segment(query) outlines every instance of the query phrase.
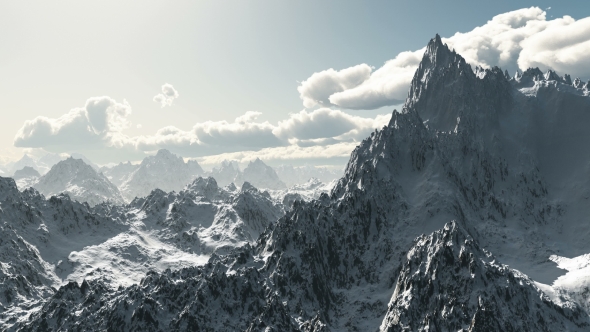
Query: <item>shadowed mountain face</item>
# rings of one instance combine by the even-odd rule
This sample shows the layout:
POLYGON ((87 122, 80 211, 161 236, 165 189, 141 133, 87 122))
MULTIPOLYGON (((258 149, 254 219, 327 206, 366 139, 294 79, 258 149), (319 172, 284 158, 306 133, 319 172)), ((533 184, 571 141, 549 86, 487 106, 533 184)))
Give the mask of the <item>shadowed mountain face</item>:
POLYGON ((297 201, 282 219, 269 225, 254 244, 242 246, 225 255, 213 255, 205 266, 149 274, 140 284, 111 291, 101 279, 62 287, 24 322, 12 328, 26 331, 47 328, 67 330, 103 329, 117 331, 182 331, 186 330, 371 331, 522 330, 527 331, 588 330, 588 315, 576 303, 544 294, 532 280, 550 278, 555 268, 547 260, 553 254, 572 256, 590 252, 588 239, 589 192, 588 173, 590 105, 586 90, 544 76, 508 78, 499 68, 472 70, 461 56, 447 49, 438 36, 430 41, 401 112, 394 112, 390 125, 368 137, 352 153, 345 174, 330 193, 308 203, 297 201))

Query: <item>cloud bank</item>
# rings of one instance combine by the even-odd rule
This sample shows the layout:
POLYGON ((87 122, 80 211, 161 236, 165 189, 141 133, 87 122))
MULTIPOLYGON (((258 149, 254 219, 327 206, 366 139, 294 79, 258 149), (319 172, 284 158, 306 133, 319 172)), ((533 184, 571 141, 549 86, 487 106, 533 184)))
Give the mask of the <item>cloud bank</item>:
MULTIPOLYGON (((314 154, 322 158, 341 157, 345 149, 347 156, 357 143, 369 135, 371 131, 384 126, 389 122, 391 115, 379 115, 374 118, 354 116, 338 110, 323 108, 310 111, 305 110, 289 115, 288 118, 275 124, 259 120, 261 112, 247 112, 231 121, 208 121, 196 123, 187 131, 174 126, 163 127, 151 135, 128 136, 123 132, 130 125, 127 116, 131 114, 131 108, 127 102, 120 103, 108 97, 95 97, 88 100, 83 108, 76 108, 58 118, 49 118, 41 116, 25 122, 15 136, 14 145, 18 147, 33 148, 42 148, 48 151, 63 153, 91 150, 111 151, 112 158, 127 154, 136 156, 165 148, 187 157, 203 157, 231 153, 238 154, 251 154, 276 159, 308 159, 314 154)), ((243 156, 235 159, 247 158, 243 156)))
MULTIPOLYGON (((486 68, 498 66, 513 73, 517 70, 523 71, 530 67, 538 67, 542 70, 552 69, 562 74, 568 73, 574 77, 590 78, 590 59, 587 55, 590 51, 590 18, 576 20, 569 16, 547 20, 545 11, 537 7, 531 7, 497 15, 485 24, 465 33, 458 32, 449 38, 442 38, 443 42, 460 54, 472 65, 486 68)), ((368 65, 363 64, 338 71, 331 69, 314 74, 300 84, 298 88, 304 107, 310 108, 318 105, 339 107, 349 109, 370 109, 399 104, 404 101, 412 78, 425 50, 425 48, 414 51, 402 52, 374 72, 368 65)))
POLYGON ((75 108, 58 118, 51 118, 40 116, 31 120, 27 120, 17 133, 14 140, 14 146, 19 147, 39 148, 49 146, 54 146, 65 150, 86 147, 101 147, 115 139, 123 129, 127 128, 129 124, 127 117, 133 111, 127 102, 119 103, 108 96, 89 98, 84 107, 75 108))
POLYGON ((174 88, 171 84, 165 83, 162 87, 162 93, 158 94, 154 96, 153 101, 159 103, 161 106, 163 108, 167 106, 171 106, 172 105, 174 100, 179 97, 179 93, 174 88))

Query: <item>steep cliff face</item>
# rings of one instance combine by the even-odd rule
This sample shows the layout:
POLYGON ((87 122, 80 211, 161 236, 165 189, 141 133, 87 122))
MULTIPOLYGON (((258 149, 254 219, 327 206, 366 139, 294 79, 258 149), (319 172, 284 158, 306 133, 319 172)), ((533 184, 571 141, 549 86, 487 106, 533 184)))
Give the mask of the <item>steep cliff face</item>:
MULTIPOLYGON (((497 68, 472 70, 459 55, 446 48, 438 36, 429 43, 402 111, 394 113, 389 125, 366 139, 353 151, 345 173, 331 192, 309 202, 297 201, 280 221, 269 224, 253 245, 248 244, 221 255, 214 254, 205 266, 149 274, 139 285, 109 291, 102 280, 66 285, 17 328, 30 331, 46 326, 62 330, 107 329, 122 331, 205 330, 209 329, 334 331, 347 330, 503 330, 588 330, 588 315, 573 302, 546 297, 525 273, 535 280, 551 277, 553 267, 548 259, 551 254, 576 255, 589 252, 587 215, 589 207, 585 202, 590 185, 586 180, 588 160, 588 133, 583 129, 590 121, 590 102, 583 89, 543 76, 509 78, 497 68)), ((171 198, 162 193, 134 202, 145 211, 167 215, 171 198)), ((207 201, 219 195, 210 181, 197 183, 207 201)), ((257 233, 263 225, 245 223, 257 233)), ((190 225, 179 224, 181 230, 190 225)))

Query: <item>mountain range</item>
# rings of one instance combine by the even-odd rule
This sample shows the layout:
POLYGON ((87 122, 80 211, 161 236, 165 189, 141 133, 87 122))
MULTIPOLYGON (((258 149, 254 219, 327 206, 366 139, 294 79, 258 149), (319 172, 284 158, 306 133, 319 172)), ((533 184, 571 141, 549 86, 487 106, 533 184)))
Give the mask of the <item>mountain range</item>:
MULTIPOLYGON (((390 123, 361 142, 352 153, 344 174, 330 190, 308 199, 287 200, 243 182, 240 190, 229 182, 223 189, 213 178, 198 178, 178 193, 155 190, 125 206, 102 203, 93 207, 70 200, 65 194, 46 199, 32 188, 19 192, 13 179, 0 178, 0 219, 2 223, 0 243, 2 261, 1 323, 9 330, 30 331, 48 330, 171 331, 201 330, 300 331, 586 331, 590 328, 587 268, 590 264, 588 184, 590 103, 588 83, 533 68, 512 77, 498 68, 472 68, 461 55, 449 49, 438 36, 429 41, 401 111, 394 111, 390 123), (134 275, 130 280, 117 281, 124 275, 134 275)), ((230 163, 225 163, 219 174, 243 174, 230 163)), ((318 188, 313 180, 299 190, 318 188)), ((256 162, 251 169, 267 170, 256 162)))

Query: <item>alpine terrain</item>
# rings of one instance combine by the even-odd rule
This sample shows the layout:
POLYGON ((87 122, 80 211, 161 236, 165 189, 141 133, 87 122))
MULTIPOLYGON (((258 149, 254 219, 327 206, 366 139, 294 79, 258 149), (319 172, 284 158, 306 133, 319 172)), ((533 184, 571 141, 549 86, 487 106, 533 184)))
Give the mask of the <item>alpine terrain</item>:
MULTIPOLYGON (((588 83, 533 68, 512 77, 498 68, 472 68, 462 56, 449 49, 438 36, 429 41, 401 111, 394 111, 390 123, 363 140, 352 153, 343 177, 327 192, 305 199, 301 193, 312 192, 323 185, 315 179, 298 189, 300 198, 291 199, 254 188, 259 184, 284 190, 287 186, 257 160, 242 172, 226 162, 218 174, 228 174, 221 179, 197 178, 182 159, 164 151, 145 159, 123 184, 123 196, 132 202, 126 205, 103 203, 92 206, 71 200, 66 194, 45 198, 32 188, 19 192, 13 179, 0 178, 0 254, 0 268, 0 321, 8 331, 572 331, 590 331, 588 278, 580 278, 589 265, 590 165, 590 93, 588 83), (157 177, 152 170, 167 169, 168 178, 157 177), (244 181, 239 190, 232 183, 242 173, 244 181)), ((57 166, 38 181, 47 187, 45 178, 55 170, 66 173, 73 167, 57 166)), ((63 165, 76 163, 68 158, 63 165)))

